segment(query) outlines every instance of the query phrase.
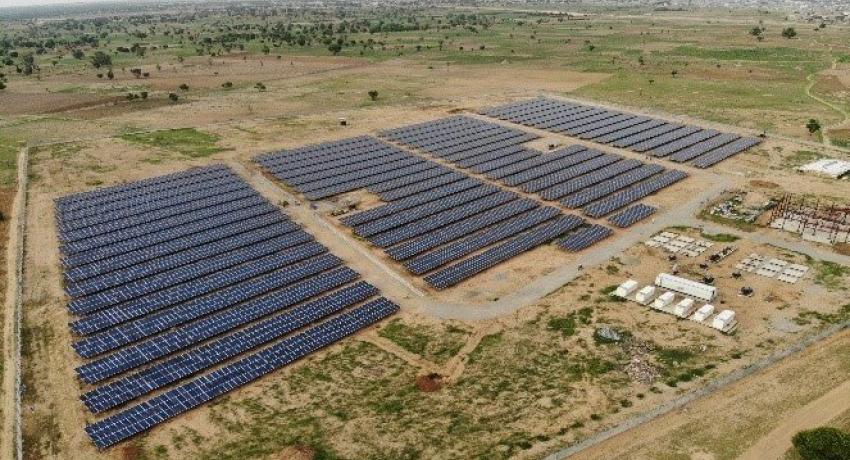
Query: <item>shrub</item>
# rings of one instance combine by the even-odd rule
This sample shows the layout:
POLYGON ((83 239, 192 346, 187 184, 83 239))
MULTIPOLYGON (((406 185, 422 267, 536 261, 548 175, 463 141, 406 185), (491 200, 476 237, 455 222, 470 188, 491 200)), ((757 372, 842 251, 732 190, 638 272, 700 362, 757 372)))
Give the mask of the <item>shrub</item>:
POLYGON ((827 427, 821 427, 812 430, 808 430, 797 433, 792 439, 792 443, 800 455, 805 460, 838 460, 850 458, 850 433, 845 432, 835 428, 827 427))

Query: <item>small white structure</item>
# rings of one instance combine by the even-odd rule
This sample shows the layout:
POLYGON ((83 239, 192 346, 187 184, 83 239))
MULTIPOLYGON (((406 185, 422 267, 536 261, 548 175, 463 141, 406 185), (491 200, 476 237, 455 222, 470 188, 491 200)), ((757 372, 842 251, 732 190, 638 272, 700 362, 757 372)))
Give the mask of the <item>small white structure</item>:
POLYGON ((713 318, 712 327, 722 331, 728 328, 734 322, 735 316, 735 312, 731 310, 722 310, 718 315, 713 318))
POLYGON ((653 304, 653 308, 658 309, 662 309, 670 305, 674 301, 675 297, 674 293, 669 291, 664 293, 660 297, 656 298, 653 304))
POLYGON ((716 295, 716 288, 712 286, 683 278, 665 273, 660 273, 655 280, 655 284, 660 287, 681 293, 688 296, 704 301, 709 302, 715 299, 716 295))
POLYGON ((691 315, 695 308, 695 304, 693 299, 689 298, 685 298, 678 303, 674 308, 673 313, 677 316, 681 318, 685 318, 691 315))
POLYGON ((823 158, 799 167, 799 171, 821 175, 837 179, 844 175, 850 173, 850 161, 827 158, 823 158))
POLYGON ((695 321, 700 322, 704 321, 714 313, 715 307, 710 304, 705 304, 696 311, 692 318, 695 321))
POLYGON ((638 292, 635 298, 636 302, 642 305, 647 305, 654 300, 656 288, 650 285, 643 288, 638 292))
POLYGON ((614 296, 622 298, 626 298, 628 296, 637 289, 639 283, 635 280, 629 279, 617 287, 617 289, 613 293, 614 296))

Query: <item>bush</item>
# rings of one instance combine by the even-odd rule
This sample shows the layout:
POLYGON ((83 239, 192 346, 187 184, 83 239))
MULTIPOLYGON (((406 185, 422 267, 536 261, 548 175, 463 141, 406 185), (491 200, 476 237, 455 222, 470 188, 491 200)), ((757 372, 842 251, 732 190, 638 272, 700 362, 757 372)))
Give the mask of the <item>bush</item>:
POLYGON ((792 443, 800 455, 805 460, 840 460, 850 458, 850 433, 845 432, 835 428, 827 427, 821 427, 812 430, 808 430, 797 433, 792 439, 792 443))

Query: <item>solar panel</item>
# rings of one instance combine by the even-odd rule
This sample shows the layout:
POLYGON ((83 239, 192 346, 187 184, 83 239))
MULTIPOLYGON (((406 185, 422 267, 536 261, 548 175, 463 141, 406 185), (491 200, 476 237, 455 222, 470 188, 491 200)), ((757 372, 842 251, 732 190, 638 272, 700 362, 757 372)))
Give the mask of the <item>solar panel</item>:
POLYGON ((661 146, 654 149, 648 152, 651 155, 661 157, 667 156, 673 153, 720 135, 720 132, 713 130, 700 130, 700 131, 661 146))
POLYGON ((749 138, 742 138, 697 157, 693 162, 693 166, 700 168, 708 168, 719 162, 761 143, 759 138, 749 138))
POLYGON ((533 193, 546 189, 586 173, 593 171, 621 160, 621 157, 614 155, 603 154, 572 166, 550 172, 533 180, 522 183, 522 190, 526 192, 533 193))
POLYGON ((619 213, 612 216, 608 219, 611 224, 621 228, 626 228, 643 219, 653 214, 656 210, 656 208, 639 203, 630 207, 619 213))
POLYGON ((568 195, 629 171, 643 165, 639 160, 622 160, 603 168, 574 178, 565 182, 560 183, 538 192, 541 197, 548 200, 555 200, 560 199, 568 195))
POLYGON ((542 225, 479 254, 436 272, 425 277, 425 281, 437 289, 444 289, 452 286, 476 274, 488 269, 517 255, 544 244, 577 227, 583 223, 582 219, 574 216, 560 216, 553 221, 542 225))
MULTIPOLYGON (((84 394, 81 398, 91 412, 96 413, 111 409, 226 360, 282 337, 304 327, 378 294, 378 290, 366 282, 360 282, 328 295, 285 311, 251 326, 217 338, 201 346, 144 369, 130 376, 99 387, 84 394)), ((272 308, 275 304, 268 300, 265 304, 266 308, 257 308, 244 312, 233 318, 217 318, 221 322, 244 324, 250 319, 256 319, 273 312, 278 312, 284 307, 272 308)))
POLYGON ((689 161, 705 153, 739 139, 739 135, 725 133, 693 145, 677 152, 669 157, 670 160, 678 162, 684 162, 689 161))
POLYGON ((406 268, 417 276, 441 266, 459 259, 476 251, 523 231, 560 214, 559 209, 548 207, 541 207, 510 219, 497 226, 486 229, 438 248, 405 262, 406 268))
POLYGON ((477 214, 465 219, 429 232, 404 243, 399 244, 387 249, 387 254, 395 260, 404 260, 448 242, 455 240, 519 214, 535 208, 539 206, 534 201, 526 199, 520 199, 499 206, 484 213, 477 214))
MULTIPOLYGON (((635 152, 646 152, 691 135, 701 131, 701 128, 690 126, 684 126, 668 133, 654 137, 648 138, 628 147, 635 152)), ((672 124, 669 126, 676 126, 672 124)))
POLYGON ((561 204, 569 208, 574 208, 582 206, 654 175, 664 171, 663 166, 652 164, 650 165, 644 165, 612 178, 603 181, 593 186, 568 195, 561 200, 561 204))
POLYGON ((392 229, 369 238, 372 243, 380 247, 387 247, 420 235, 429 231, 437 229, 468 217, 488 210, 517 198, 516 194, 509 192, 498 192, 441 212, 434 214, 422 219, 392 229))
MULTIPOLYGON (((609 144, 621 148, 628 148, 636 152, 647 152, 652 155, 662 157, 682 151, 686 151, 674 157, 674 161, 688 161, 711 150, 720 148, 715 137, 720 136, 735 136, 693 126, 687 126, 649 117, 615 111, 572 102, 536 99, 525 103, 518 103, 488 108, 482 114, 525 125, 609 144), (702 146, 697 145, 705 141, 712 141, 702 146)), ((699 163, 708 167, 734 154, 727 150, 722 150, 707 160, 699 163)), ((745 149, 748 143, 742 142, 738 146, 745 149)))
POLYGON ((582 228, 557 242, 560 247, 571 252, 577 252, 587 248, 612 235, 614 231, 601 225, 594 224, 582 228))
POLYGON ((593 203, 585 207, 584 211, 588 216, 596 218, 603 216, 611 212, 671 185, 687 177, 687 173, 676 170, 669 170, 660 174, 645 181, 639 183, 632 187, 609 196, 602 200, 593 203))
MULTIPOLYGON (((104 447, 165 421, 161 411, 176 414, 331 343, 396 311, 398 307, 383 298, 368 301, 379 293, 372 285, 357 281, 359 275, 347 267, 228 168, 216 166, 58 199, 56 205, 66 289, 72 298, 67 308, 77 316, 70 324, 72 331, 83 336, 72 347, 87 361, 76 369, 81 381, 98 385, 81 398, 93 413, 104 412, 160 390, 161 394, 86 428, 97 446, 104 447), (188 389, 203 388, 203 396, 188 389), (157 413, 144 412, 157 407, 157 413)), ((368 137, 287 152, 284 161, 279 154, 261 156, 260 161, 272 164, 293 159, 301 166, 297 177, 348 177, 353 171, 368 170, 381 162, 366 157, 375 145, 368 137), (340 149, 362 152, 342 161, 333 157, 340 149), (311 162, 325 164, 327 170, 304 166, 311 162)), ((437 190, 420 190, 404 203, 433 202, 467 190, 458 185, 437 190)), ((385 184, 404 176, 393 171, 367 178, 370 184, 385 184)), ((426 170, 443 168, 420 159, 426 170)), ((405 169, 404 175, 418 174, 415 170, 405 169)), ((398 183, 387 191, 407 187, 398 183)))
POLYGON ((252 381, 276 369, 286 365, 310 353, 333 343, 396 312, 398 307, 385 299, 381 298, 281 341, 271 347, 170 390, 147 401, 87 426, 86 431, 98 448, 105 448, 145 431, 154 426, 252 381))

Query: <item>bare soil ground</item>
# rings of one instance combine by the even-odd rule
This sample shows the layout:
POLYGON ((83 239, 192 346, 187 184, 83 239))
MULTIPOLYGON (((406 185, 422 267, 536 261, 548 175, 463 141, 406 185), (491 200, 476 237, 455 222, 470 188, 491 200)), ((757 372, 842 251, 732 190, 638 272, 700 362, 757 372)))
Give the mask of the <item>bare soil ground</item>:
MULTIPOLYGON (((773 430, 820 398, 845 384, 850 367, 848 359, 850 348, 850 331, 845 331, 800 354, 787 359, 767 370, 747 378, 709 397, 701 399, 682 410, 676 411, 577 455, 576 459, 688 458, 720 460, 736 458, 773 430)), ((759 456, 766 459, 775 457, 759 456)))

